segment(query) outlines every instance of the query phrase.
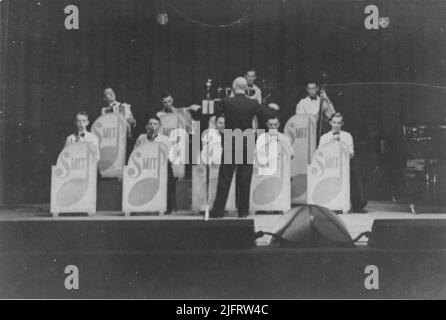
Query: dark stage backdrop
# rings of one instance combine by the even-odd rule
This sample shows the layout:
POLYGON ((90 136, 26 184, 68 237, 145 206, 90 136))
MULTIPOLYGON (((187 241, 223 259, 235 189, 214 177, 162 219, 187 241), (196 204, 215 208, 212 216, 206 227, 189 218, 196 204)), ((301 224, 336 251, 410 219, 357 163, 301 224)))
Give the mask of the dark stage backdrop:
POLYGON ((446 1, 400 1, 256 0, 252 1, 230 0, 165 0, 165 9, 170 16, 167 26, 160 26, 155 19, 162 8, 162 1, 131 0, 4 0, 0 2, 1 23, 0 34, 1 73, 0 118, 1 163, 0 204, 35 203, 48 202, 50 193, 50 169, 63 145, 66 136, 73 131, 72 120, 75 111, 83 108, 91 113, 91 122, 100 114, 102 88, 110 86, 116 89, 119 100, 131 103, 141 131, 148 114, 159 108, 159 94, 166 89, 174 92, 178 107, 198 102, 206 78, 212 78, 216 84, 229 85, 233 78, 244 73, 248 66, 255 67, 260 78, 276 85, 273 98, 282 106, 282 123, 293 114, 298 99, 304 96, 304 87, 306 79, 320 79, 323 73, 328 74, 328 92, 337 110, 345 114, 346 129, 351 131, 357 143, 365 141, 366 177, 371 182, 375 153, 372 141, 375 134, 386 135, 398 142, 399 152, 404 153, 402 122, 414 120, 442 121, 445 116, 446 91, 438 87, 397 84, 363 84, 369 82, 407 82, 446 87, 446 1), (390 17, 390 25, 386 29, 366 30, 364 26, 364 7, 369 4, 378 4, 381 16, 390 17), (64 8, 71 3, 80 8, 80 30, 66 30, 64 8), (208 24, 226 24, 248 15, 240 24, 225 28, 211 28, 190 21, 195 19, 208 24))

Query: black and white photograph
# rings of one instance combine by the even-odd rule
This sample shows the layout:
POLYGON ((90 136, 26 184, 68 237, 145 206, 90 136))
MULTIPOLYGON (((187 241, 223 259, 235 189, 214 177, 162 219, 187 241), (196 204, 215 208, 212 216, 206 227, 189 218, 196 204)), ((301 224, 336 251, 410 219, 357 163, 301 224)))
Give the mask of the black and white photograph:
POLYGON ((267 318, 277 314, 277 300, 446 300, 446 0, 0 0, 0 300, 170 300, 162 314, 180 317, 218 318, 247 317, 267 318))

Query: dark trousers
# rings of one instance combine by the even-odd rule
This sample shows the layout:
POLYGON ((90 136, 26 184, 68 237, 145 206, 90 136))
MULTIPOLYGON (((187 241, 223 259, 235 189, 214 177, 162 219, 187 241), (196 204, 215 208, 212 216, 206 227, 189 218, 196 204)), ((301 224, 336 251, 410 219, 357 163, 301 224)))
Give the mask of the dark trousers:
POLYGON ((250 190, 253 168, 253 164, 220 164, 217 189, 216 199, 214 203, 213 209, 209 215, 214 218, 223 217, 224 212, 233 176, 236 170, 236 185, 239 191, 238 194, 237 205, 239 217, 246 217, 249 213, 250 190))
POLYGON ((350 165, 351 163, 350 170, 350 188, 351 200, 353 211, 360 209, 362 209, 367 205, 367 201, 365 192, 364 181, 362 173, 362 168, 360 159, 358 157, 352 159, 350 165))
POLYGON ((173 171, 171 163, 169 161, 168 166, 168 171, 167 192, 167 214, 169 214, 174 210, 176 209, 176 179, 173 174, 173 171))

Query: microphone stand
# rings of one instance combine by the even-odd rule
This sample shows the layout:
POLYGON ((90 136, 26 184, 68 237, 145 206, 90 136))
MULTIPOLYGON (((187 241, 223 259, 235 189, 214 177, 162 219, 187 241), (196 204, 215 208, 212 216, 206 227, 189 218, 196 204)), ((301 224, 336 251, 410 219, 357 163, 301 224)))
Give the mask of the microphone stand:
MULTIPOLYGON (((206 160, 207 158, 206 169, 206 206, 204 218, 207 222, 209 219, 210 204, 209 201, 209 190, 210 182, 209 184, 210 176, 210 172, 209 153, 207 149, 206 160)), ((212 80, 208 79, 206 83, 206 96, 208 113, 209 113, 210 103, 210 92, 212 84, 212 80)), ((208 132, 208 139, 209 137, 209 130, 208 132)))
MULTIPOLYGON (((319 127, 316 144, 319 145, 319 141, 321 136, 322 136, 323 120, 324 113, 323 112, 323 103, 325 99, 322 99, 321 97, 319 112, 319 127)), ((324 78, 324 82, 322 86, 321 87, 321 91, 325 91, 327 84, 327 74, 324 73, 322 76, 324 78)))
POLYGON ((323 110, 322 112, 323 106, 323 99, 321 98, 319 114, 319 128, 317 138, 317 142, 316 140, 317 145, 319 145, 320 137, 322 136, 323 118, 323 110))

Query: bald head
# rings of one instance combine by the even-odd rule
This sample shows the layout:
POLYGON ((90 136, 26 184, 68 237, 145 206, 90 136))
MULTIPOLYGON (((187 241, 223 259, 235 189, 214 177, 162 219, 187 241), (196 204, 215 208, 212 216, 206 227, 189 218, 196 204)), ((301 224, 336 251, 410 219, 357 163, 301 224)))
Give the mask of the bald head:
POLYGON ((274 103, 269 103, 268 106, 270 108, 277 111, 280 111, 280 108, 278 104, 274 103))
POLYGON ((233 88, 235 93, 242 93, 244 94, 247 89, 248 85, 247 80, 243 77, 239 77, 235 79, 233 83, 233 88))

